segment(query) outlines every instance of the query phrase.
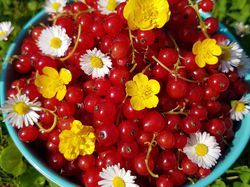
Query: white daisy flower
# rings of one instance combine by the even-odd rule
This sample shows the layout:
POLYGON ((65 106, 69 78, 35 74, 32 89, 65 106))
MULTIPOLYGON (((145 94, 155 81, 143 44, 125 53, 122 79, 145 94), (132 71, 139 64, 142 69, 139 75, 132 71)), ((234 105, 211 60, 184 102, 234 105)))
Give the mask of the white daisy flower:
POLYGON ((9 122, 12 126, 17 128, 19 129, 23 127, 23 125, 26 126, 33 125, 38 122, 39 117, 40 117, 37 111, 41 111, 40 107, 41 103, 40 102, 36 100, 30 101, 28 97, 24 95, 17 94, 17 95, 13 97, 9 97, 8 99, 1 109, 3 113, 6 113, 6 117, 5 117, 4 121, 9 121, 9 122))
POLYGON ((80 61, 81 69, 88 75, 92 75, 92 78, 101 78, 105 76, 107 73, 108 75, 111 67, 112 69, 112 63, 110 57, 104 54, 99 50, 96 48, 92 49, 94 50, 87 50, 87 53, 85 54, 80 57, 80 61))
POLYGON ((239 65, 237 68, 239 76, 242 78, 246 76, 250 71, 250 58, 246 55, 247 54, 243 51, 240 64, 239 65))
POLYGON ((231 107, 232 107, 230 111, 230 116, 232 120, 240 121, 242 120, 244 116, 248 114, 250 109, 249 102, 250 104, 250 99, 247 99, 243 97, 241 99, 237 101, 238 100, 235 100, 231 101, 231 107))
POLYGON ((8 40, 8 37, 13 30, 14 28, 11 23, 10 21, 4 21, 6 22, 1 22, 0 25, 0 41, 4 40, 8 40))
POLYGON ((60 26, 51 26, 53 27, 48 27, 42 31, 38 39, 37 44, 37 45, 42 52, 43 53, 46 55, 49 55, 57 57, 61 57, 65 55, 65 53, 70 45, 71 43, 71 38, 66 34, 66 30, 60 26))
POLYGON ((115 10, 117 6, 121 3, 127 1, 125 0, 98 0, 97 2, 98 6, 98 10, 99 10, 101 14, 105 15, 109 15, 108 14, 116 12, 115 10))
POLYGON ((228 73, 229 71, 233 71, 235 67, 239 66, 241 59, 243 50, 239 45, 238 43, 234 42, 230 43, 230 41, 228 40, 225 41, 220 43, 220 44, 222 47, 222 54, 220 58, 220 61, 219 70, 224 73, 228 73))
POLYGON ((238 36, 244 37, 244 35, 250 34, 250 27, 247 23, 246 25, 242 22, 238 22, 236 23, 235 23, 234 27, 237 35, 240 35, 238 36))
POLYGON ((195 163, 200 167, 207 169, 211 168, 213 166, 217 163, 217 161, 221 154, 221 150, 214 136, 212 136, 206 132, 200 133, 202 132, 197 132, 199 133, 191 134, 186 145, 183 150, 184 152, 191 161, 195 163))
POLYGON ((46 0, 45 7, 46 12, 48 12, 50 14, 62 12, 64 7, 66 6, 67 0, 46 0))
POLYGON ((123 167, 121 170, 119 163, 118 165, 109 166, 105 169, 103 168, 99 175, 99 176, 103 179, 99 181, 98 184, 101 187, 139 187, 139 185, 135 184, 135 180, 136 178, 135 176, 131 176, 131 171, 129 170, 126 171, 123 167))

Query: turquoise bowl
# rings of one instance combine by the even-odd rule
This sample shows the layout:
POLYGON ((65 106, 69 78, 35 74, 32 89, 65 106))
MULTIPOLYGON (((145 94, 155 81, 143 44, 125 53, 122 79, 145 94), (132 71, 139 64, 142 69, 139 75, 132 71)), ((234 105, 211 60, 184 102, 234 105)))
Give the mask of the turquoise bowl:
MULTIPOLYGON (((236 133, 233 141, 226 153, 220 160, 218 164, 212 171, 210 175, 203 179, 198 180, 194 185, 188 185, 186 186, 198 187, 202 187, 207 186, 223 174, 236 160, 240 155, 244 149, 249 139, 250 135, 250 115, 247 115, 241 123, 236 133)), ((62 187, 75 187, 80 185, 76 184, 62 177, 48 167, 48 166, 36 153, 29 145, 23 143, 19 140, 15 129, 7 122, 6 123, 7 128, 10 135, 17 147, 23 155, 29 162, 34 167, 42 174, 50 180, 62 187)), ((6 90, 9 88, 10 84, 14 79, 14 71, 8 63, 8 59, 14 54, 18 53, 19 47, 22 41, 31 25, 36 25, 40 21, 44 20, 46 15, 43 9, 27 23, 20 32, 13 43, 10 46, 5 58, 2 68, 2 72, 0 84, 0 101, 1 105, 5 102, 6 96, 6 90)), ((220 32, 224 34, 232 41, 236 41, 233 35, 229 32, 227 28, 220 23, 220 32)), ((250 72, 245 78, 250 84, 250 72)), ((210 16, 207 14, 201 15, 205 18, 210 16)), ((250 96, 248 93, 248 97, 250 96)))

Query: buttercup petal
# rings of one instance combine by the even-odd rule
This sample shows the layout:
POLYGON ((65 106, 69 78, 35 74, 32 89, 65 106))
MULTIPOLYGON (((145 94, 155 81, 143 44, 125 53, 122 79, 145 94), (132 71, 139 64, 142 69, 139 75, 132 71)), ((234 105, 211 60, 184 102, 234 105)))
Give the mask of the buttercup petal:
POLYGON ((130 101, 131 105, 133 109, 139 111, 144 109, 145 107, 144 103, 141 97, 139 96, 135 96, 131 98, 130 101))
POLYGON ((201 43, 201 41, 198 41, 193 45, 192 49, 192 53, 196 55, 198 54, 200 49, 201 43))
POLYGON ((146 108, 153 108, 157 106, 159 101, 158 97, 154 95, 153 96, 149 98, 144 100, 144 104, 146 108))
POLYGON ((70 71, 64 68, 62 68, 59 73, 59 76, 63 83, 64 84, 68 85, 67 84, 72 80, 72 75, 70 71))
POLYGON ((53 78, 57 79, 59 76, 57 70, 51 67, 46 66, 46 68, 45 66, 42 70, 43 74, 44 74, 52 78, 53 78))
POLYGON ((142 73, 140 73, 136 74, 133 78, 133 82, 134 80, 139 88, 141 86, 147 84, 148 80, 148 77, 142 73))
POLYGON ((66 86, 64 85, 60 87, 57 92, 56 97, 59 101, 63 100, 63 99, 66 94, 67 90, 66 91, 66 86))
POLYGON ((148 85, 150 86, 152 91, 153 91, 153 94, 158 94, 160 90, 160 86, 159 82, 153 79, 152 79, 148 81, 148 85))
POLYGON ((206 60, 206 63, 212 65, 216 64, 218 62, 218 58, 215 56, 210 55, 212 56, 206 60))
POLYGON ((128 83, 127 81, 125 85, 126 89, 126 93, 129 95, 127 96, 134 96, 138 94, 138 87, 136 83, 134 82, 136 81, 128 81, 128 83))
POLYGON ((195 61, 197 65, 201 68, 205 67, 206 64, 203 58, 199 55, 198 54, 195 58, 195 61))

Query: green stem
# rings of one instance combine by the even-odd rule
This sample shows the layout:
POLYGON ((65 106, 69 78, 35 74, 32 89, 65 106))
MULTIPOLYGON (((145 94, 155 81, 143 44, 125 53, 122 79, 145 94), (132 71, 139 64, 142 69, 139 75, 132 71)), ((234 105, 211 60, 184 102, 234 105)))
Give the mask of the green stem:
POLYGON ((229 177, 226 177, 227 180, 234 180, 239 179, 239 176, 233 176, 229 177))
POLYGON ((78 45, 81 34, 81 27, 82 29, 81 24, 79 24, 78 29, 78 33, 77 38, 75 44, 73 48, 67 56, 60 59, 61 61, 65 61, 71 57, 74 53, 78 45))
POLYGON ((150 155, 150 154, 152 150, 153 145, 155 145, 155 139, 157 135, 157 133, 155 133, 154 132, 153 137, 150 143, 149 144, 149 145, 145 161, 146 167, 148 172, 152 177, 157 178, 159 177, 159 175, 152 172, 149 166, 148 162, 150 155))
POLYGON ((176 72, 174 72, 170 69, 167 67, 154 56, 152 57, 153 59, 154 60, 162 67, 170 73, 175 77, 176 77, 183 80, 187 82, 194 83, 199 83, 197 81, 191 80, 181 76, 176 72))
POLYGON ((45 108, 37 106, 30 106, 32 107, 40 109, 46 112, 48 112, 54 116, 54 120, 52 126, 48 129, 43 128, 41 124, 38 122, 36 124, 39 128, 40 130, 46 132, 50 132, 56 127, 58 119, 58 117, 55 113, 55 112, 45 108))

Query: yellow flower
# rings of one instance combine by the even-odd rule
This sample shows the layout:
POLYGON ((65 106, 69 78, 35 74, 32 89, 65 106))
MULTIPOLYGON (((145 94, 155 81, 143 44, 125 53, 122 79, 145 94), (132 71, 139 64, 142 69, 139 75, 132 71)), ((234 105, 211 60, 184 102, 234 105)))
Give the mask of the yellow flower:
POLYGON ((196 54, 195 60, 196 64, 201 68, 205 67, 206 64, 208 64, 212 65, 218 63, 218 57, 216 56, 220 56, 222 54, 222 50, 220 46, 216 44, 216 40, 214 39, 206 39, 202 41, 197 41, 193 46, 192 51, 195 56, 196 54))
POLYGON ((64 130, 60 133, 59 138, 59 152, 63 154, 66 159, 70 161, 75 159, 80 155, 84 156, 85 155, 90 155, 94 152, 95 148, 95 142, 96 138, 94 133, 94 129, 92 126, 88 126, 82 125, 81 121, 75 120, 71 123, 71 129, 69 130, 64 130))
POLYGON ((47 67, 47 66, 42 69, 43 75, 37 75, 35 80, 35 84, 38 88, 39 92, 41 93, 44 98, 51 98, 55 96, 56 94, 56 98, 60 101, 63 99, 66 93, 66 87, 65 85, 69 84, 72 78, 71 72, 68 70, 64 68, 61 68, 60 72, 58 74, 57 70, 51 67, 47 67))
POLYGON ((133 80, 127 82, 125 86, 126 86, 126 92, 128 96, 132 96, 131 100, 130 101, 133 108, 134 109, 138 111, 139 110, 141 110, 145 108, 151 108, 156 107, 159 101, 158 97, 155 94, 159 93, 160 89, 160 85, 159 82, 153 79, 151 79, 149 80, 147 76, 142 73, 137 73, 133 78, 133 80))
POLYGON ((159 28, 163 27, 170 17, 170 13, 168 1, 166 0, 128 0, 127 4, 125 6, 123 14, 128 23, 129 28, 132 30, 140 29, 141 30, 150 30, 154 28, 159 28))

